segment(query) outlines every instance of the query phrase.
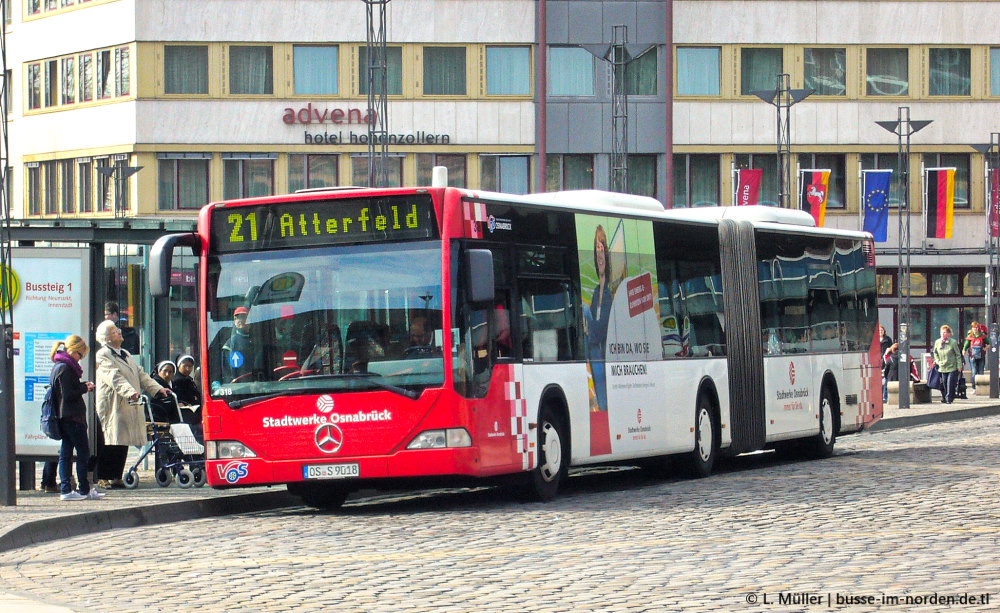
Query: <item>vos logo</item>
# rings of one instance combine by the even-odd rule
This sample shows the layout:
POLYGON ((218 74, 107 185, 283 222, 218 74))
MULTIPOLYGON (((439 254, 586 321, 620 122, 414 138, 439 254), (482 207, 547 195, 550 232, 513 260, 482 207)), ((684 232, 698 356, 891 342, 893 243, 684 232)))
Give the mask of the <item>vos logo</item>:
POLYGON ((223 479, 230 484, 234 484, 248 475, 247 463, 234 460, 224 465, 217 465, 219 478, 223 479))

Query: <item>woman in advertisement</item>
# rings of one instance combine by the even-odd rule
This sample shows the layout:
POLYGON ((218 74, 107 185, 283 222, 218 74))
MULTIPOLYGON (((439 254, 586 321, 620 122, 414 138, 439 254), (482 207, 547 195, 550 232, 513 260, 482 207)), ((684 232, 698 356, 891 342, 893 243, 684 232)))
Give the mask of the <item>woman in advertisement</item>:
POLYGON ((591 410, 608 411, 607 401, 605 367, 605 351, 608 327, 613 299, 613 289, 610 283, 610 261, 607 235, 602 225, 597 225, 594 238, 594 263, 598 281, 593 291, 589 310, 585 310, 584 324, 587 341, 587 359, 593 379, 597 406, 591 410))

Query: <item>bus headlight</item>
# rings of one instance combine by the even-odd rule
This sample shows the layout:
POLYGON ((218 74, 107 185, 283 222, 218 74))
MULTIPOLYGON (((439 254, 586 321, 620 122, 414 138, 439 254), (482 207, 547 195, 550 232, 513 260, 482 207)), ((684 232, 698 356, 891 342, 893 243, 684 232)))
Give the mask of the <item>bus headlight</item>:
POLYGON ((241 442, 224 440, 220 441, 207 441, 206 448, 206 459, 218 459, 241 458, 256 457, 255 453, 241 442))
POLYGON ((463 428, 431 430, 422 432, 418 435, 407 445, 407 449, 433 449, 459 447, 467 447, 471 446, 471 437, 467 431, 463 428))

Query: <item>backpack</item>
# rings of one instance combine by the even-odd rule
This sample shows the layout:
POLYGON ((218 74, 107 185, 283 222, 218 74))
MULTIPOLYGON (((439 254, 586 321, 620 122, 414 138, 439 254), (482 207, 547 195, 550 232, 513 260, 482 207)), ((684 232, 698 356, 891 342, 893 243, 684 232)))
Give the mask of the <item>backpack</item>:
POLYGON ((55 389, 54 381, 56 377, 56 372, 58 365, 53 370, 50 376, 50 385, 46 387, 46 392, 42 403, 40 425, 41 431, 49 438, 55 440, 62 440, 62 435, 59 426, 59 403, 55 389))

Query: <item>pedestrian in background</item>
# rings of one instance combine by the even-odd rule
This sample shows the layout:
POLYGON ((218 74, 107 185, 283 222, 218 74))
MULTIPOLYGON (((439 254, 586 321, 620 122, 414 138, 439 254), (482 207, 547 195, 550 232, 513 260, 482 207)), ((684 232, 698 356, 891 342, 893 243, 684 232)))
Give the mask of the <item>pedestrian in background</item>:
POLYGON ((941 325, 940 330, 940 338, 934 342, 932 353, 935 365, 937 365, 941 380, 941 388, 944 404, 951 404, 954 398, 963 366, 962 352, 957 341, 952 336, 952 329, 947 325, 941 325))
POLYGON ((89 349, 85 341, 79 335, 71 335, 64 341, 57 342, 52 348, 50 356, 54 365, 50 379, 54 395, 58 398, 59 430, 62 437, 58 465, 60 484, 60 499, 66 501, 92 499, 97 500, 105 496, 95 488, 91 488, 87 474, 87 465, 90 455, 87 433, 87 408, 83 396, 94 388, 94 383, 82 381, 82 369, 80 362, 87 354, 89 349), (79 491, 71 488, 72 458, 76 451, 76 469, 79 491))
POLYGON ((970 393, 975 395, 976 391, 976 375, 984 372, 987 347, 989 346, 989 339, 987 333, 979 323, 974 321, 971 325, 963 346, 963 354, 967 356, 971 375, 970 393))
POLYGON ((96 411, 101 423, 104 446, 98 450, 95 477, 103 488, 124 488, 122 478, 129 446, 143 446, 147 441, 144 411, 139 401, 141 391, 152 396, 165 396, 169 391, 151 379, 133 359, 128 351, 122 348, 123 337, 121 330, 114 321, 106 320, 99 325, 95 334, 97 341, 103 345, 96 355, 97 369, 97 380, 96 411))

